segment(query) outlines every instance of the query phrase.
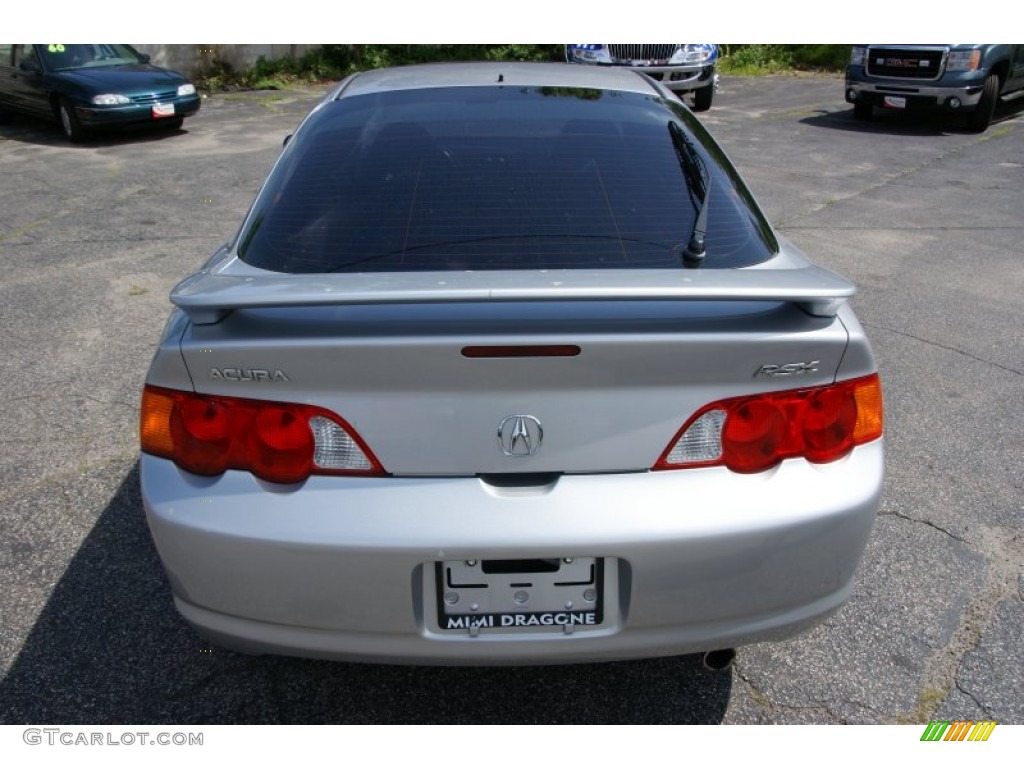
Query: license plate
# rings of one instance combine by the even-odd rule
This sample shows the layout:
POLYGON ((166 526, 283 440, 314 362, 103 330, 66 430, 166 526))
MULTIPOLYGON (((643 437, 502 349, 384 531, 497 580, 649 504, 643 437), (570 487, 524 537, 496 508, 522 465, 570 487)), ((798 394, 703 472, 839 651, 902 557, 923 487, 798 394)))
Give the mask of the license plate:
POLYGON ((906 97, 886 96, 883 99, 883 106, 890 108, 903 109, 906 107, 906 97))
POLYGON ((486 633, 520 633, 531 632, 571 634, 576 631, 597 628, 603 621, 604 564, 602 559, 590 557, 567 557, 542 559, 444 561, 436 563, 438 626, 443 631, 475 635, 486 633))
POLYGON ((152 116, 155 118, 172 117, 175 113, 175 109, 174 104, 163 104, 157 103, 152 106, 152 116))

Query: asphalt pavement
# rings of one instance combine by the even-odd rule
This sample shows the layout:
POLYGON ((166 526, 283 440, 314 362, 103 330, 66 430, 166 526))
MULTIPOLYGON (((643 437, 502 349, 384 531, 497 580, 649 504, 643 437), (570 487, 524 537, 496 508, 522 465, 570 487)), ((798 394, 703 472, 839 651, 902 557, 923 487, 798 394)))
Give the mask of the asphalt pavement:
POLYGON ((16 117, 0 124, 0 363, 4 394, 0 432, 0 723, 922 723, 938 718, 1024 724, 1024 451, 1020 435, 1024 405, 1024 196, 1024 100, 999 107, 994 124, 980 136, 937 119, 883 113, 870 123, 856 122, 842 96, 842 79, 827 77, 726 78, 704 122, 731 157, 774 225, 813 259, 852 278, 860 286, 854 305, 875 346, 886 398, 887 481, 883 502, 851 601, 823 625, 796 640, 741 648, 731 672, 706 672, 696 656, 592 665, 521 668, 437 668, 364 665, 238 655, 210 645, 179 620, 142 516, 136 459, 138 403, 146 368, 168 312, 167 291, 232 235, 286 137, 323 92, 315 90, 212 96, 180 132, 106 135, 79 146, 68 145, 57 127, 16 117))

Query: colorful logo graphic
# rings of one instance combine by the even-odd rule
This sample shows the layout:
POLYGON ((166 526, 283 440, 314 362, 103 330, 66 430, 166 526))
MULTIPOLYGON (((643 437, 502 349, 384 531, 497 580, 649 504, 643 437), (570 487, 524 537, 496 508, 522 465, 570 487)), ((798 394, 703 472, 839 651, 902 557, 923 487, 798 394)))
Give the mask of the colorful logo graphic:
POLYGON ((995 721, 930 721, 921 737, 920 741, 987 741, 992 732, 997 724, 995 721))

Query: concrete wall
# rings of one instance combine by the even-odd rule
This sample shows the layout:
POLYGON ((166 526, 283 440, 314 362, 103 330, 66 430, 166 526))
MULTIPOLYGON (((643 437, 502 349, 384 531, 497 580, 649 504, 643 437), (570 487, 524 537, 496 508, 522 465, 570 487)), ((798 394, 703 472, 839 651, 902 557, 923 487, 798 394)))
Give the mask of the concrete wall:
POLYGON ((310 44, 205 44, 185 45, 141 44, 133 46, 139 51, 150 55, 154 64, 179 71, 190 77, 194 77, 213 68, 215 61, 228 63, 235 71, 243 71, 257 61, 261 56, 269 60, 290 57, 299 58, 307 51, 318 46, 310 44))

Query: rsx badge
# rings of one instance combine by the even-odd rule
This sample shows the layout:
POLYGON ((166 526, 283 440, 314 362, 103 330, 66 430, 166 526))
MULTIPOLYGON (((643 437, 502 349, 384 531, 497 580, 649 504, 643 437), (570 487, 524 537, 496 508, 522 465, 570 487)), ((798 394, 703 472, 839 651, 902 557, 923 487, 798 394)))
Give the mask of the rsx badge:
POLYGON ((764 365, 757 371, 755 375, 774 376, 791 376, 817 372, 819 361, 816 360, 808 362, 796 362, 784 364, 768 364, 764 365))

